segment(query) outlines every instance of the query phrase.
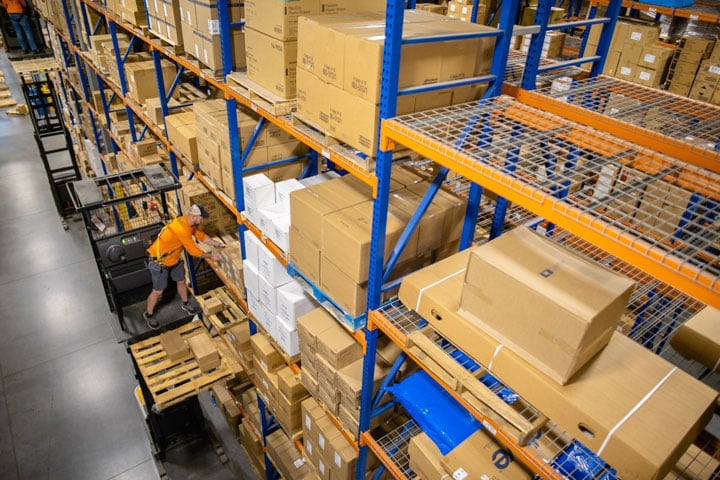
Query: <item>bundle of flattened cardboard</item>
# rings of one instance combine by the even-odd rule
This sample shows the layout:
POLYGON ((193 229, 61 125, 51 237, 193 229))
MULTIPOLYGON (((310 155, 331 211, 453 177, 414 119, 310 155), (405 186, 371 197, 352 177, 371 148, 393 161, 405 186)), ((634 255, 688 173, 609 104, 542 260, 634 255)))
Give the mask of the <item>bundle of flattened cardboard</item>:
POLYGON ((625 479, 659 479, 665 476, 681 457, 712 416, 718 393, 615 330, 632 289, 632 282, 587 261, 527 229, 516 229, 485 245, 464 251, 404 278, 399 295, 404 304, 421 315, 439 332, 486 367, 491 365, 491 372, 568 433, 601 456, 625 479))

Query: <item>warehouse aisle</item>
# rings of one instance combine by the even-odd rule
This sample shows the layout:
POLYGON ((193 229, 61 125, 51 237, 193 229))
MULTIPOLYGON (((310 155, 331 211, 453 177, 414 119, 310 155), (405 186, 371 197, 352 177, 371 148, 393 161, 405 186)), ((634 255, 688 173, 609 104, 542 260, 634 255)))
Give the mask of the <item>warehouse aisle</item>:
MULTIPOLYGON (((123 346, 117 344, 110 325, 116 318, 108 309, 82 222, 70 221, 70 230, 64 231, 53 201, 32 134, 29 117, 8 117, 0 110, 0 321, 0 479, 54 479, 141 480, 158 478, 143 420, 133 395, 134 380, 129 359, 123 346)), ((21 102, 22 94, 4 53, 0 53, 0 67, 5 73, 14 97, 21 102)))

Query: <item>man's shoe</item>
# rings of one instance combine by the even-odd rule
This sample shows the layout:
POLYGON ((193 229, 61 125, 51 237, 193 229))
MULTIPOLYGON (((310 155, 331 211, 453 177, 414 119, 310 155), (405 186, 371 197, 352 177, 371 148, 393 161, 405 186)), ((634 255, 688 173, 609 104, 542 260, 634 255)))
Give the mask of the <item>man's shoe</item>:
POLYGON ((23 50, 23 54, 27 55, 29 52, 29 50, 23 50))
POLYGON ((160 324, 156 317, 153 315, 146 313, 148 312, 143 312, 142 315, 146 322, 149 328, 154 329, 152 330, 157 330, 160 328, 160 324))
POLYGON ((181 304, 181 307, 184 311, 190 315, 194 315, 198 313, 197 309, 191 304, 189 302, 181 304))

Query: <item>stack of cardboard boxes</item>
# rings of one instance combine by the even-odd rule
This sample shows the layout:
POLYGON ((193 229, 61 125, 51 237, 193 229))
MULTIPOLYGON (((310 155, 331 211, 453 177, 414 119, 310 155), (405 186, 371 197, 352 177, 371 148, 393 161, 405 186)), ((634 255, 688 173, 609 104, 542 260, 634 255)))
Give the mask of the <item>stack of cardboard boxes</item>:
MULTIPOLYGON (((359 423, 359 409, 362 379, 362 347, 338 322, 323 309, 318 308, 302 316, 298 321, 298 331, 300 339, 301 356, 303 363, 301 378, 309 393, 320 401, 328 412, 335 416, 348 431, 357 432, 359 423)), ((387 374, 396 353, 393 349, 385 348, 378 357, 374 372, 375 392, 387 374)))
POLYGON ((677 49, 671 63, 668 74, 669 86, 669 91, 680 95, 689 96, 698 69, 703 61, 709 57, 715 44, 715 40, 701 37, 684 37, 679 41, 677 49))
MULTIPOLYGON (((216 0, 203 0, 199 1, 179 0, 180 20, 176 24, 181 31, 184 44, 185 52, 193 56, 215 73, 222 71, 222 62, 219 21, 217 4, 216 0)), ((240 28, 230 28, 231 38, 232 58, 234 69, 240 69, 246 66, 245 39, 245 33, 240 28)), ((230 23, 239 23, 245 17, 242 2, 228 2, 228 15, 230 23)))
MULTIPOLYGON (((634 21, 628 21, 617 22, 605 66, 605 72, 619 78, 629 81, 635 81, 638 76, 638 65, 643 55, 643 50, 649 48, 653 50, 657 48, 657 43, 659 39, 659 26, 654 23, 634 21)), ((670 50, 670 55, 666 54, 661 56, 665 64, 660 65, 659 60, 652 63, 660 68, 650 79, 659 84, 664 74, 664 70, 672 54, 670 50)))
POLYGON ((384 11, 386 7, 385 1, 375 0, 359 2, 352 0, 337 0, 330 2, 318 0, 297 0, 290 3, 280 0, 247 0, 245 3, 246 17, 247 67, 248 79, 262 87, 272 94, 284 99, 296 98, 296 77, 298 45, 298 20, 300 16, 349 13, 359 11, 384 11))
MULTIPOLYGON (((328 296, 349 315, 358 316, 365 312, 366 304, 373 205, 370 188, 354 177, 346 176, 291 192, 290 259, 298 270, 308 279, 321 287, 328 296)), ((403 250, 393 274, 399 275, 456 251, 465 205, 464 200, 440 190, 403 250)), ((384 255, 386 260, 428 187, 427 183, 414 174, 401 169, 394 169, 387 223, 384 255)))
POLYGON ((712 416, 718 393, 621 334, 613 331, 627 300, 630 282, 593 264, 577 265, 578 261, 586 263, 545 238, 530 232, 514 230, 483 246, 463 252, 405 277, 399 295, 402 302, 415 310, 441 334, 483 365, 492 364, 493 374, 572 436, 597 453, 625 478, 664 478, 712 416), (517 327, 516 314, 533 324, 517 335, 506 329, 517 327), (551 326, 552 322, 566 317, 565 308, 576 316, 564 329, 551 326), (484 262, 489 268, 476 270, 471 263, 484 262), (507 282, 510 278, 521 283, 512 288, 507 282), (567 302, 581 302, 583 307, 570 307, 567 302), (513 301, 522 290, 524 302, 513 301), (479 272, 482 278, 480 282, 472 279, 479 272), (539 300, 543 296, 556 307, 539 300), (465 301, 478 300, 474 306, 465 301), (564 357, 560 364, 550 365, 564 357))
POLYGON ((241 399, 241 403, 245 416, 238 429, 238 436, 252 464, 260 476, 263 476, 265 471, 264 450, 263 443, 260 432, 262 432, 259 408, 257 399, 256 388, 251 388, 242 393, 241 399))
POLYGON ((291 440, 282 430, 278 430, 267 436, 267 449, 268 455, 275 466, 284 479, 291 480, 302 480, 307 478, 313 474, 313 469, 305 460, 302 454, 291 440))
MULTIPOLYGON (((471 22, 473 4, 473 0, 450 0, 446 8, 446 14, 448 17, 458 19, 465 22, 471 22)), ((481 0, 477 7, 476 19, 475 23, 482 24, 487 24, 488 18, 494 2, 490 0, 481 0)))
POLYGON ((246 257, 243 261, 243 272, 247 296, 248 307, 255 316, 258 322, 288 356, 293 357, 300 353, 298 341, 297 319, 306 312, 315 308, 315 304, 305 293, 300 285, 288 275, 284 267, 270 251, 255 236, 252 232, 246 230, 245 235, 246 257))
POLYGON ((690 98, 710 103, 714 105, 720 105, 720 88, 717 87, 720 85, 720 49, 715 48, 711 57, 703 61, 696 74, 689 96, 690 98))
POLYGON ((257 333, 251 337, 251 343, 253 354, 253 371, 255 375, 255 382, 260 396, 288 435, 295 436, 302 430, 301 402, 310 395, 300 380, 300 376, 292 371, 291 367, 286 365, 282 356, 262 333, 257 333))
POLYGON ((166 116, 165 122, 168 139, 173 146, 176 152, 179 152, 190 164, 197 164, 199 159, 197 141, 197 137, 195 119, 193 112, 189 111, 183 111, 166 116))
MULTIPOLYGON (((298 25, 297 58, 297 116, 303 120, 369 156, 375 156, 377 144, 380 89, 385 22, 383 14, 360 14, 353 16, 301 17, 298 25)), ((422 44, 405 44, 402 51, 398 87, 403 88, 474 77, 489 73, 495 37, 487 37, 422 44)), ((403 35, 405 39, 435 35, 486 32, 493 28, 446 19, 425 11, 409 10, 405 12, 403 35)), ((477 99, 484 91, 483 86, 450 89, 400 97, 397 106, 398 114, 420 111, 477 99)))
MULTIPOLYGON (((226 105, 225 101, 220 99, 194 104, 194 111, 200 168, 206 176, 212 180, 216 188, 223 191, 230 199, 235 200, 235 173, 233 169, 230 147, 226 105)), ((244 168, 261 166, 269 163, 302 156, 308 153, 308 147, 274 124, 267 122, 256 138, 254 145, 242 167, 244 168)), ((237 114, 239 136, 238 143, 241 151, 248 145, 258 124, 259 117, 244 107, 238 107, 237 114)), ((295 178, 300 175, 306 162, 300 160, 294 162, 256 169, 254 173, 263 172, 274 180, 281 180, 295 178)))
POLYGON ((348 441, 327 416, 322 406, 314 398, 309 398, 302 402, 302 423, 304 451, 306 457, 314 468, 318 476, 322 479, 352 480, 355 476, 355 472, 357 461, 357 453, 354 445, 351 445, 348 441))
MULTIPOLYGON (((135 101, 140 105, 144 104, 147 98, 151 98, 159 96, 157 79, 153 60, 146 60, 144 61, 131 62, 125 64, 125 74, 127 85, 127 97, 135 101)), ((160 61, 165 91, 167 92, 173 83, 176 73, 175 66, 169 61, 164 59, 160 61)))
POLYGON ((173 46, 179 46, 183 45, 182 29, 180 23, 180 5, 178 0, 147 0, 148 16, 148 27, 151 32, 173 46))

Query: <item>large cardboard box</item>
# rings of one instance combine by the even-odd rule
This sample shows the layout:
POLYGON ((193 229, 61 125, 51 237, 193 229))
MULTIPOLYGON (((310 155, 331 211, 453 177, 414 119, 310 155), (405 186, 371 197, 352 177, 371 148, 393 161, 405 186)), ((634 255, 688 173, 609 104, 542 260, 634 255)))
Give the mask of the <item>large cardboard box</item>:
POLYGON ((528 229, 517 228, 474 250, 470 257, 460 304, 461 311, 474 319, 499 341, 562 385, 606 345, 616 327, 634 286, 634 282, 615 273, 598 266, 528 229))
POLYGON ((577 438, 617 469, 620 478, 647 479, 660 479, 669 471, 711 417, 717 397, 716 392, 620 334, 614 334, 607 347, 574 378, 572 383, 562 386, 506 348, 497 348, 501 344, 479 326, 477 322, 460 314, 458 308, 466 267, 471 251, 466 250, 405 277, 399 293, 400 300, 427 320, 434 328, 478 362, 485 366, 492 362, 492 373, 573 437, 577 438))
POLYGON ((473 434, 442 458, 442 464, 448 474, 454 478, 465 478, 461 475, 466 475, 470 478, 475 479, 490 478, 500 480, 519 480, 535 478, 533 473, 528 470, 519 462, 515 460, 512 453, 504 448, 489 434, 483 428, 473 434))
POLYGON ((713 371, 720 371, 720 311, 712 307, 706 307, 688 320, 679 328, 671 339, 671 346, 679 353, 685 357, 698 361, 713 371))
POLYGON ((272 93, 282 98, 287 99, 295 98, 296 88, 297 53, 297 41, 282 41, 251 28, 246 28, 245 32, 247 68, 248 79, 258 84, 272 93))
MULTIPOLYGON (((128 91, 128 97, 140 104, 143 104, 147 98, 158 97, 158 86, 155 72, 154 61, 147 61, 131 62, 125 64, 125 73, 127 81, 128 91)), ((173 64, 166 60, 161 60, 161 68, 166 92, 172 84, 175 76, 175 68, 173 64)))
POLYGON ((441 463, 443 458, 442 452, 439 449, 426 433, 423 432, 411 438, 408 448, 409 464, 413 471, 423 479, 432 480, 439 480, 447 475, 441 463))
POLYGON ((316 15, 320 13, 321 0, 245 0, 246 26, 282 41, 295 40, 298 34, 298 16, 316 15))
POLYGON ((199 366, 200 370, 204 373, 208 373, 216 368, 220 366, 221 360, 220 356, 210 336, 205 331, 201 334, 195 335, 188 339, 187 342, 199 366))

